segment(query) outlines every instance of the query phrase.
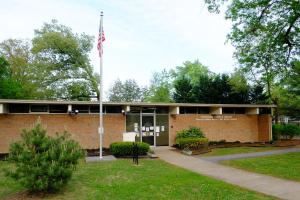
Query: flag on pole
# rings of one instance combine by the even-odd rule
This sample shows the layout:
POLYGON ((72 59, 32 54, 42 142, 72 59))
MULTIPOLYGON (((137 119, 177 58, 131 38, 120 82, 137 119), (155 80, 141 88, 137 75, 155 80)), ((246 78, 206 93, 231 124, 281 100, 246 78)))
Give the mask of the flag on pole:
POLYGON ((99 52, 99 57, 102 57, 103 51, 103 42, 105 41, 105 37, 103 29, 103 27, 100 27, 99 32, 98 39, 98 43, 97 47, 99 52), (102 37, 101 36, 101 31, 102 33, 102 37), (101 37, 102 39, 102 40, 101 42, 101 37), (102 31, 101 30, 102 28, 102 31))

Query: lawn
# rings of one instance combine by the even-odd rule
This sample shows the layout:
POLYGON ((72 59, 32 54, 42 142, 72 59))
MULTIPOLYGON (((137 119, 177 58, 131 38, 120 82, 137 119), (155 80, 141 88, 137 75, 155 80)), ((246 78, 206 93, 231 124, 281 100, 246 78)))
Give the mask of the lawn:
MULTIPOLYGON (((59 194, 49 195, 42 198, 49 199, 120 199, 124 200, 129 199, 226 199, 230 200, 237 199, 271 199, 273 198, 261 194, 243 189, 208 177, 202 176, 178 167, 171 165, 160 160, 141 160, 140 166, 134 166, 130 160, 118 160, 99 163, 81 163, 78 168, 69 184, 59 194)), ((18 197, 16 193, 25 189, 2 175, 3 168, 9 165, 5 162, 0 162, 0 198, 9 196, 12 199, 18 197)), ((39 199, 37 196, 33 199, 39 199)))
POLYGON ((268 156, 253 158, 240 159, 236 160, 231 160, 223 161, 222 163, 230 166, 255 172, 269 175, 281 178, 293 180, 298 181, 300 181, 300 152, 295 152, 297 153, 289 153, 285 154, 268 156))
POLYGON ((212 151, 208 153, 200 155, 203 156, 220 156, 233 154, 248 153, 260 152, 274 150, 278 150, 283 148, 281 147, 234 147, 230 148, 218 148, 212 149, 212 151))

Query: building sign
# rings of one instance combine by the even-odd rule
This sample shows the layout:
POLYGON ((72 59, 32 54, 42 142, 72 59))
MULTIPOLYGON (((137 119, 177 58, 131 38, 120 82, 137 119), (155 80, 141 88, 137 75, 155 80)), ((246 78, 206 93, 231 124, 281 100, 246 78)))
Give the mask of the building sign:
POLYGON ((237 118, 232 116, 217 115, 215 116, 201 116, 200 118, 196 118, 197 121, 219 121, 217 120, 221 121, 223 120, 224 121, 232 121, 237 120, 237 118))

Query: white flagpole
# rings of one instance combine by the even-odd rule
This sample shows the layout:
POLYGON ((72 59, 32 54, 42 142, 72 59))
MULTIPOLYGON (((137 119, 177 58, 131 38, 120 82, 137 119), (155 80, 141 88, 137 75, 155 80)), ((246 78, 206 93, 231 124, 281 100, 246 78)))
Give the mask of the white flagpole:
POLYGON ((100 46, 99 54, 100 56, 100 77, 99 100, 100 113, 99 114, 99 128, 98 133, 99 131, 100 141, 99 158, 102 159, 103 157, 103 152, 102 152, 104 128, 103 127, 103 107, 102 103, 103 91, 103 53, 102 55, 103 49, 102 43, 103 31, 103 13, 101 10, 100 19, 100 46))

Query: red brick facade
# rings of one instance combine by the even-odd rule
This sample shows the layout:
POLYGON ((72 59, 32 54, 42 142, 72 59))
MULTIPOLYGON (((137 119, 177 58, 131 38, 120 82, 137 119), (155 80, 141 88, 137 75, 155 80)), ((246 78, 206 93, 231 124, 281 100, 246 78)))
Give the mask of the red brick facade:
POLYGON ((201 128, 205 135, 209 140, 214 141, 224 140, 232 142, 236 141, 245 142, 268 141, 270 140, 270 133, 271 119, 270 115, 218 115, 214 116, 210 115, 194 114, 183 114, 181 115, 171 115, 169 121, 170 119, 170 145, 173 145, 175 142, 176 132, 183 129, 189 128, 189 126, 193 126, 201 128))
MULTIPOLYGON (((8 114, 4 115, 0 115, 0 153, 4 153, 8 152, 9 144, 14 141, 19 140, 23 128, 32 128, 39 117, 41 121, 44 128, 47 128, 48 134, 53 135, 57 132, 62 132, 66 130, 70 133, 72 138, 79 142, 81 146, 85 149, 94 149, 99 148, 99 136, 98 132, 99 120, 99 115, 95 114, 84 114, 73 116, 66 114, 8 114)), ((103 146, 108 147, 110 143, 117 141, 122 141, 122 133, 125 132, 125 116, 121 114, 106 114, 104 117, 104 142, 103 146)))
MULTIPOLYGON (((200 127, 208 138, 213 141, 218 141, 224 139, 228 141, 255 142, 253 141, 269 141, 271 136, 271 119, 270 115, 215 115, 217 116, 198 114, 183 114, 179 115, 170 115, 169 120, 169 145, 173 145, 175 141, 176 132, 182 129, 192 126, 200 127)), ((65 130, 71 133, 72 138, 78 141, 84 149, 95 149, 99 148, 99 137, 98 133, 99 116, 96 114, 79 114, 74 116, 66 114, 0 114, 0 153, 7 153, 9 148, 10 143, 19 139, 23 128, 32 128, 37 119, 40 118, 42 124, 47 130, 49 135, 53 135, 57 132, 62 132, 65 130)), ((108 147, 110 143, 117 141, 122 141, 122 135, 126 130, 126 117, 122 114, 106 114, 104 117, 104 128, 105 132, 104 137, 104 147, 108 147)))

